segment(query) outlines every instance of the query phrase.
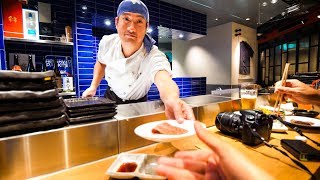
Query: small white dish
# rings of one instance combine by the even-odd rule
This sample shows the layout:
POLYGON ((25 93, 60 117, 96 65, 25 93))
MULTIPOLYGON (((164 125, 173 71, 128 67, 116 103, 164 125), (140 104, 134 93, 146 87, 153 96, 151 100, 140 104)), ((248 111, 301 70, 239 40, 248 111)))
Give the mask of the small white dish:
MULTIPOLYGON (((148 140, 154 141, 157 142, 171 142, 177 140, 179 140, 195 135, 194 122, 193 120, 186 120, 182 123, 180 124, 175 120, 164 120, 160 121, 157 121, 144 124, 140 125, 141 126, 136 127, 134 131, 136 135, 137 135, 148 140), (163 123, 166 122, 173 126, 175 126, 187 130, 188 132, 183 134, 175 135, 158 134, 152 133, 152 129, 158 125, 159 124, 163 123)), ((205 124, 202 124, 203 127, 206 127, 205 124)))
POLYGON ((272 132, 286 132, 288 129, 286 126, 277 120, 275 120, 273 121, 272 132))

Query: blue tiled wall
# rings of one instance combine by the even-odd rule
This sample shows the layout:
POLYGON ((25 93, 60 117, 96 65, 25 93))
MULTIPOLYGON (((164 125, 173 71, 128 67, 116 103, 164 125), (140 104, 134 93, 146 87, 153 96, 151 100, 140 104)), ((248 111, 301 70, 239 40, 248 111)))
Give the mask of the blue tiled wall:
MULTIPOLYGON (((206 77, 180 77, 172 79, 175 81, 179 88, 180 93, 180 97, 187 97, 201 95, 205 95, 206 93, 206 77)), ((148 100, 159 100, 160 98, 159 92, 156 86, 153 84, 149 92, 148 93, 148 100)))

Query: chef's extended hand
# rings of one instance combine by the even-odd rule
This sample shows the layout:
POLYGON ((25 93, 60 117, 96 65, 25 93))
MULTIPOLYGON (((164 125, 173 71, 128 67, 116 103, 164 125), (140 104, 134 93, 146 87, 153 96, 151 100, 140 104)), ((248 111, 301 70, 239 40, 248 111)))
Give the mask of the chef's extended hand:
POLYGON ((165 106, 165 113, 168 119, 175 119, 180 123, 184 121, 186 119, 191 120, 195 120, 195 119, 192 108, 183 101, 179 99, 179 89, 177 85, 172 79, 170 75, 167 71, 162 70, 162 71, 157 72, 156 76, 155 77, 155 83, 159 91, 161 99, 163 102, 165 106))
POLYGON ((174 99, 169 99, 165 101, 164 100, 165 109, 165 113, 167 118, 170 119, 175 119, 180 123, 181 123, 185 120, 195 120, 195 117, 192 108, 187 104, 183 101, 178 98, 172 98, 174 99))

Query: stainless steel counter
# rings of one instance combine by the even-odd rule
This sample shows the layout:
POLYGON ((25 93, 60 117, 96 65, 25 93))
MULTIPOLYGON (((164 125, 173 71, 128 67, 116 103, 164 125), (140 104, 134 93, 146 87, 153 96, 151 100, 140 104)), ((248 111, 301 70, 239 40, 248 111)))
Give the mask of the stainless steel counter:
MULTIPOLYGON (((69 126, 58 129, 33 133, 5 138, 0 138, 0 179, 22 179, 29 178, 65 169, 111 156, 123 152, 155 143, 150 141, 143 139, 134 134, 134 129, 138 126, 145 123, 155 121, 166 119, 164 111, 164 104, 160 101, 152 101, 148 102, 123 105, 117 106, 117 114, 114 119, 107 119, 104 121, 69 126)), ((217 114, 222 111, 231 111, 240 109, 240 102, 238 98, 228 97, 224 97, 213 95, 207 95, 184 98, 182 99, 193 107, 197 120, 204 122, 208 126, 214 125, 214 121, 217 114)))

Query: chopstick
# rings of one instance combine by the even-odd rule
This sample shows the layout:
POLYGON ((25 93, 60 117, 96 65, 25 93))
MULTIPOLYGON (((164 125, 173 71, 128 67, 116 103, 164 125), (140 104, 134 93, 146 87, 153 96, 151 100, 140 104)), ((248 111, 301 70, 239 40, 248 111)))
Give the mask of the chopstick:
MULTIPOLYGON (((280 108, 282 101, 283 98, 283 94, 282 93, 278 93, 275 105, 274 106, 274 110, 273 112, 277 115, 279 115, 280 108)), ((281 83, 282 86, 285 86, 288 74, 290 63, 286 63, 283 73, 281 83)))

